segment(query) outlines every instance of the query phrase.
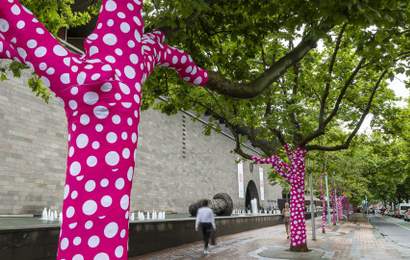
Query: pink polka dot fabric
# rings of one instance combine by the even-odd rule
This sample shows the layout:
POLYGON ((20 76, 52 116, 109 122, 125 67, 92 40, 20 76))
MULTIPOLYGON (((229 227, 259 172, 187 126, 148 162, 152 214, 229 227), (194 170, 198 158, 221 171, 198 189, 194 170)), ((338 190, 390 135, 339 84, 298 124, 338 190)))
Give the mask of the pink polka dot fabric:
POLYGON ((323 178, 321 175, 320 186, 320 198, 322 202, 322 214, 321 223, 322 233, 325 233, 326 229, 327 219, 327 210, 326 199, 324 194, 323 185, 323 178))
POLYGON ((68 125, 68 151, 66 181, 64 188, 63 219, 60 236, 57 259, 75 260, 90 259, 98 260, 115 259, 127 259, 128 224, 131 186, 134 171, 142 90, 142 85, 157 65, 166 66, 176 70, 182 79, 196 85, 205 85, 207 81, 207 72, 196 65, 188 54, 164 43, 164 36, 160 31, 144 34, 144 22, 141 14, 143 1, 135 0, 103 0, 96 28, 86 39, 84 45, 85 55, 79 56, 64 48, 28 10, 15 0, 2 0, 0 7, 0 58, 17 60, 31 67, 54 93, 64 101, 68 125))
POLYGON ((263 164, 271 164, 275 171, 281 175, 286 180, 290 183, 291 187, 290 194, 290 221, 291 247, 297 248, 305 246, 307 242, 306 238, 305 210, 304 188, 305 188, 304 178, 305 174, 305 162, 306 151, 303 147, 298 147, 294 150, 290 149, 289 145, 285 145, 284 148, 291 164, 282 161, 276 154, 268 158, 260 158, 256 156, 252 158, 256 163, 263 164))

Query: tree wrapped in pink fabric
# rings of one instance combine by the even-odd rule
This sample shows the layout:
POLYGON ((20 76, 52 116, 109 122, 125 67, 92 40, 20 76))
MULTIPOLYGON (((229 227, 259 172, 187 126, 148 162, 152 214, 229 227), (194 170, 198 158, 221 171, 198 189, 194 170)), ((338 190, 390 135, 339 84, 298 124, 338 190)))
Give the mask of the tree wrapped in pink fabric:
POLYGON ((327 211, 326 198, 324 194, 323 185, 323 176, 321 176, 320 183, 320 198, 322 202, 322 214, 321 223, 322 233, 326 233, 327 214, 327 211))
POLYGON ((268 158, 260 158, 254 155, 252 158, 256 163, 263 164, 271 164, 275 171, 281 175, 291 185, 290 198, 290 220, 291 250, 296 251, 307 251, 307 242, 305 216, 305 200, 304 196, 305 184, 304 180, 305 174, 305 162, 306 150, 302 147, 298 147, 293 150, 287 144, 283 146, 289 160, 289 164, 285 162, 277 155, 273 155, 268 158))
POLYGON ((164 43, 164 36, 160 31, 144 34, 144 22, 141 15, 143 4, 141 0, 103 0, 96 27, 84 42, 85 55, 77 55, 64 48, 30 12, 16 0, 2 0, 0 7, 0 58, 16 60, 25 64, 36 72, 47 86, 63 101, 68 123, 68 150, 66 180, 64 188, 63 219, 59 241, 58 259, 76 260, 87 259, 101 260, 108 259, 127 259, 128 223, 131 185, 134 171, 142 90, 141 86, 157 65, 167 66, 176 70, 185 81, 197 85, 205 85, 208 79, 207 72, 196 65, 188 54, 164 43))

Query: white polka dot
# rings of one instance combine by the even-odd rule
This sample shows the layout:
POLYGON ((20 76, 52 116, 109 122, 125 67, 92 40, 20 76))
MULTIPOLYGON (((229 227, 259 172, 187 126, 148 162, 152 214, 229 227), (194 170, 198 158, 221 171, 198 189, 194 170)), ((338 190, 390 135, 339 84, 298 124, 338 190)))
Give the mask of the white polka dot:
POLYGON ((119 85, 122 92, 127 95, 130 94, 130 87, 129 89, 128 85, 125 84, 121 82, 120 81, 119 85))
POLYGON ((90 92, 85 93, 83 97, 83 101, 87 104, 89 105, 93 105, 97 103, 99 99, 99 97, 97 93, 95 92, 90 91, 90 92))
POLYGON ((116 10, 117 6, 115 2, 110 0, 106 2, 105 9, 110 12, 112 12, 116 10))
POLYGON ((63 57, 68 55, 68 53, 66 49, 59 45, 55 45, 53 48, 53 53, 58 56, 63 57))
POLYGON ((112 46, 116 45, 117 41, 117 37, 113 34, 112 33, 108 33, 103 36, 103 41, 106 45, 111 46, 112 46))
POLYGON ((68 103, 69 107, 73 110, 76 110, 78 106, 77 102, 74 100, 70 100, 68 103))
POLYGON ((88 144, 89 140, 87 135, 85 134, 81 134, 77 137, 76 142, 77 146, 81 149, 86 147, 88 144))
POLYGON ((95 46, 91 46, 89 50, 89 56, 92 56, 98 53, 99 53, 99 51, 98 47, 95 46))
POLYGON ((77 76, 77 83, 80 85, 84 84, 87 74, 84 72, 80 72, 77 76))
POLYGON ((17 4, 14 4, 11 9, 11 12, 15 15, 19 15, 21 13, 21 9, 19 8, 17 4))
POLYGON ((130 167, 127 173, 127 179, 130 181, 132 181, 133 175, 133 169, 134 168, 130 167))
POLYGON ((115 52, 118 56, 122 56, 123 55, 123 51, 119 48, 117 48, 116 47, 115 52))
POLYGON ((115 187, 119 190, 123 189, 125 185, 125 182, 123 178, 118 178, 115 183, 115 187))
POLYGON ((116 235, 118 231, 118 227, 117 223, 113 222, 112 222, 108 224, 107 224, 104 229, 104 235, 108 238, 112 238, 116 235))
POLYGON ((19 29, 23 29, 25 26, 25 22, 23 20, 19 20, 21 21, 17 22, 17 28, 19 29))
POLYGON ((60 246, 61 250, 64 250, 68 248, 69 244, 69 240, 67 238, 63 238, 60 243, 60 246))
POLYGON ((119 156, 117 152, 113 151, 109 152, 108 152, 105 157, 105 160, 108 165, 113 166, 117 165, 119 162, 120 157, 119 156))
POLYGON ((93 215, 97 210, 97 204, 96 202, 92 200, 89 200, 85 202, 82 207, 82 210, 85 215, 93 215))
POLYGON ((127 120, 127 124, 130 126, 132 126, 133 122, 132 118, 128 118, 127 120))
POLYGON ((132 64, 138 64, 138 55, 137 55, 133 53, 133 54, 130 55, 130 60, 132 64))
POLYGON ((185 55, 181 57, 181 63, 184 64, 187 62, 187 58, 185 55))
POLYGON ((137 82, 135 85, 136 90, 139 92, 141 92, 141 84, 137 82))
POLYGON ((18 47, 17 50, 18 53, 23 60, 25 60, 27 56, 27 52, 22 48, 18 47))
POLYGON ((51 67, 52 68, 48 68, 46 72, 48 75, 53 75, 55 73, 55 69, 51 67))
POLYGON ((47 52, 47 49, 44 47, 43 46, 36 48, 35 52, 34 53, 34 54, 37 58, 41 58, 45 56, 47 52))
POLYGON ((88 246, 91 248, 95 248, 99 245, 100 241, 99 237, 94 235, 95 236, 91 236, 88 240, 88 246))
POLYGON ((137 30, 134 31, 134 36, 137 42, 141 42, 141 35, 139 31, 137 30))
POLYGON ((92 144, 92 148, 96 150, 99 149, 100 145, 98 141, 94 141, 92 144))
POLYGON ((77 161, 73 162, 70 166, 70 170, 69 170, 71 175, 73 176, 77 176, 81 171, 81 164, 78 162, 77 161))
POLYGON ((126 16, 123 12, 119 12, 118 11, 117 16, 122 19, 126 18, 126 16))
POLYGON ((98 253, 94 258, 93 260, 110 260, 109 256, 107 255, 109 254, 103 253, 98 253))
POLYGON ((91 78, 94 82, 95 81, 99 79, 100 79, 101 75, 100 73, 96 73, 92 75, 91 78))
POLYGON ((121 199, 120 201, 120 205, 123 210, 127 210, 129 205, 129 197, 128 195, 124 195, 121 199))
POLYGON ((128 136, 129 135, 125 132, 124 131, 121 135, 122 140, 127 140, 128 136))
POLYGON ((120 237, 123 238, 124 238, 126 234, 126 231, 127 230, 123 229, 120 234, 120 237))
POLYGON ((0 32, 3 32, 4 33, 8 31, 9 29, 9 23, 4 19, 0 18, 0 32))
POLYGON ((140 19, 136 16, 134 16, 133 19, 135 23, 139 26, 143 25, 142 24, 140 19))
POLYGON ((75 211, 74 207, 71 206, 67 208, 66 213, 66 217, 69 218, 73 217, 75 213, 75 211))
POLYGON ((87 165, 90 167, 95 167, 97 164, 97 158, 94 156, 89 156, 87 159, 87 165))
POLYGON ((70 82, 70 75, 69 73, 65 73, 60 76, 60 81, 64 84, 69 84, 70 82))
POLYGON ((96 181, 90 180, 86 182, 85 186, 85 190, 88 192, 92 192, 95 188, 96 186, 95 182, 96 181))
POLYGON ((106 195, 104 196, 103 196, 101 200, 101 204, 103 207, 107 207, 111 206, 112 202, 112 198, 110 196, 106 195))
POLYGON ((73 244, 76 246, 80 245, 81 243, 81 238, 79 237, 75 237, 73 240, 73 244))
POLYGON ((135 42, 131 40, 129 40, 127 44, 129 48, 134 48, 135 46, 135 42))
POLYGON ((132 3, 129 3, 128 2, 127 7, 130 11, 134 11, 134 7, 132 3))
POLYGON ((137 134, 135 133, 133 133, 131 137, 132 138, 132 142, 135 143, 137 140, 137 134))
POLYGON ((96 106, 93 110, 94 115, 99 119, 104 119, 109 115, 109 111, 106 107, 102 106, 96 106))
POLYGON ((70 197, 72 198, 70 199, 76 199, 78 196, 78 192, 76 191, 74 191, 72 192, 70 197))
POLYGON ((36 28, 37 35, 38 34, 42 35, 46 32, 41 28, 36 28))
POLYGON ((123 33, 128 33, 130 30, 130 25, 128 23, 124 22, 122 24, 121 22, 120 28, 123 33))
POLYGON ((93 226, 93 222, 90 220, 88 220, 85 224, 85 228, 88 230, 92 228, 93 226))
POLYGON ((100 183, 101 187, 105 187, 104 188, 108 186, 109 184, 109 183, 108 179, 104 178, 105 179, 102 179, 100 183))
POLYGON ((132 79, 134 79, 136 75, 136 73, 133 67, 127 65, 124 70, 124 72, 127 78, 132 79))
POLYGON ((173 64, 176 64, 178 61, 178 57, 177 56, 173 56, 172 61, 173 64))
POLYGON ((112 84, 110 83, 104 83, 101 87, 101 91, 106 92, 107 92, 111 91, 112 87, 112 84))
POLYGON ((116 142, 118 138, 117 136, 118 135, 113 132, 109 132, 106 136, 106 138, 107 142, 112 144, 116 142))
POLYGON ((27 47, 31 49, 32 49, 36 47, 37 47, 37 41, 33 39, 29 39, 31 40, 27 41, 27 47))
POLYGON ((122 154, 122 156, 126 159, 128 159, 130 156, 130 150, 128 148, 124 148, 126 149, 123 149, 122 154))
POLYGON ((124 252, 123 247, 124 246, 118 246, 117 248, 116 246, 115 252, 115 256, 119 258, 121 258, 123 255, 123 250, 124 252))
POLYGON ((136 104, 139 104, 140 102, 140 98, 138 94, 135 94, 134 96, 134 100, 136 104))
POLYGON ((115 57, 114 57, 110 55, 109 55, 105 57, 105 60, 110 63, 115 63, 116 61, 115 57))
POLYGON ((112 118, 112 122, 117 125, 120 124, 121 120, 120 116, 118 115, 114 115, 112 118))
POLYGON ((202 77, 198 76, 200 77, 198 77, 194 80, 194 84, 197 85, 201 84, 202 82, 202 77))
POLYGON ((80 123, 85 126, 86 124, 87 126, 90 122, 90 119, 88 115, 84 114, 82 115, 81 115, 80 119, 80 123))
POLYGON ((72 260, 84 260, 83 256, 81 254, 77 254, 73 256, 72 260))

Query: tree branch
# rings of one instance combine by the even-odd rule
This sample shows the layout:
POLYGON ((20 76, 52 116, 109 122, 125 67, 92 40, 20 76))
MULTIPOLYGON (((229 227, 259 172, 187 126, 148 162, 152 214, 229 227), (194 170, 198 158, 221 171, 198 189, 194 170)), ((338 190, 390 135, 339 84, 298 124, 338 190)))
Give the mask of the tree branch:
POLYGON ((292 66, 299 61, 312 49, 316 47, 316 43, 321 37, 319 32, 328 32, 333 26, 328 21, 324 21, 319 27, 317 31, 313 31, 306 36, 297 46, 280 59, 271 65, 271 67, 263 73, 255 80, 249 83, 242 83, 234 82, 225 78, 216 72, 209 72, 209 79, 206 87, 220 94, 237 98, 251 98, 255 97, 261 93, 266 89, 281 76, 292 66))
POLYGON ((347 90, 353 83, 355 78, 359 72, 363 67, 364 61, 365 63, 365 59, 363 56, 349 77, 345 82, 338 96, 334 106, 331 113, 329 115, 323 122, 322 124, 319 124, 317 129, 312 133, 304 138, 304 139, 300 144, 300 146, 304 146, 314 139, 324 134, 325 132, 326 127, 330 122, 337 114, 340 107, 340 105, 345 95, 347 90))
POLYGON ((378 80, 372 90, 371 94, 364 110, 362 114, 353 131, 348 135, 346 139, 342 144, 330 147, 326 146, 316 145, 305 145, 306 149, 310 151, 314 150, 329 151, 336 151, 346 149, 348 149, 353 139, 359 130, 370 110, 374 97, 388 71, 386 68, 381 74, 378 79, 378 80))
POLYGON ((329 63, 328 73, 328 77, 326 83, 324 91, 321 98, 320 106, 319 123, 319 127, 323 125, 324 123, 324 118, 326 106, 326 101, 329 94, 331 83, 333 76, 333 72, 334 66, 336 62, 338 51, 339 51, 345 29, 347 25, 347 23, 345 23, 342 27, 338 35, 333 53, 329 63))

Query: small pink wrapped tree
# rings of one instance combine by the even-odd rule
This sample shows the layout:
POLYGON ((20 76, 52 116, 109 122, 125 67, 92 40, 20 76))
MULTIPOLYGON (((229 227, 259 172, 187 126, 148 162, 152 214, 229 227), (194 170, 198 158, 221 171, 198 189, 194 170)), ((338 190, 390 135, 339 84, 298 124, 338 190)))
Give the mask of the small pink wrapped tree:
POLYGON ((144 34, 144 22, 142 18, 142 0, 103 0, 96 27, 84 42, 85 55, 81 56, 71 52, 62 46, 33 15, 33 14, 16 0, 3 0, 0 6, 0 58, 14 60, 25 64, 36 72, 55 95, 63 100, 68 124, 68 151, 66 181, 64 189, 63 217, 57 258, 74 260, 89 259, 99 260, 110 259, 127 259, 128 224, 131 186, 134 171, 140 116, 142 85, 157 65, 167 66, 175 69, 183 80, 196 85, 204 85, 207 81, 207 72, 197 66, 189 55, 164 43, 164 36, 160 31, 144 34))
POLYGON ((285 144, 284 148, 290 163, 284 162, 279 156, 275 155, 268 158, 261 158, 254 156, 252 159, 257 163, 271 164, 275 171, 281 175, 284 179, 288 181, 291 186, 290 195, 290 217, 291 251, 307 251, 307 242, 305 216, 305 200, 304 196, 305 184, 304 180, 305 174, 305 161, 306 149, 298 147, 294 150, 290 149, 289 145, 285 144))
POLYGON ((327 215, 327 210, 326 197, 324 193, 323 184, 323 176, 321 176, 320 183, 320 198, 322 202, 322 214, 321 223, 322 233, 326 233, 327 215))

